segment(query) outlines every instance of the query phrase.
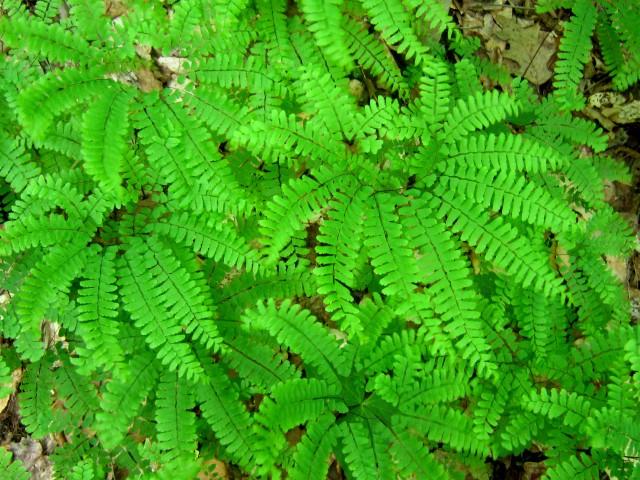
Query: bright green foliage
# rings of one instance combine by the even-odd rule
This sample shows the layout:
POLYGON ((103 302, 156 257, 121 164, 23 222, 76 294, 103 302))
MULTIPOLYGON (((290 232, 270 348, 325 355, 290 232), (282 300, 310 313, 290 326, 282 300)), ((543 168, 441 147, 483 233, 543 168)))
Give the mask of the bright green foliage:
MULTIPOLYGON (((4 55, 0 64, 0 188, 4 223, 0 232, 2 287, 8 292, 1 316, 0 395, 8 394, 12 369, 22 361, 25 375, 15 393, 27 434, 62 439, 52 457, 57 479, 121 478, 192 480, 216 457, 249 478, 324 479, 335 461, 349 479, 431 479, 486 478, 490 460, 542 449, 549 479, 614 477, 634 478, 640 447, 639 415, 640 329, 631 323, 626 294, 607 265, 606 256, 627 254, 635 244, 630 226, 605 203, 604 180, 630 181, 628 169, 606 154, 607 139, 601 129, 566 112, 580 104, 578 85, 593 30, 610 40, 603 53, 621 89, 633 79, 629 54, 638 33, 625 13, 632 3, 546 2, 546 7, 572 8, 558 62, 555 95, 540 102, 523 80, 503 81, 503 89, 485 89, 478 74, 487 70, 439 0, 320 0, 38 1, 32 9, 15 0, 3 2, 0 29, 4 55)), ((19 464, 1 451, 0 467, 15 479, 25 478, 19 464)))
POLYGON ((636 0, 613 1, 609 0, 582 0, 566 1, 545 0, 537 2, 536 8, 540 12, 546 12, 561 8, 571 9, 573 15, 564 25, 564 31, 560 44, 554 79, 555 95, 562 108, 568 110, 578 110, 584 107, 581 84, 585 64, 589 60, 593 47, 591 39, 595 33, 607 69, 611 75, 614 87, 620 90, 625 90, 640 80, 640 32, 638 21, 640 6, 636 0))
POLYGON ((591 44, 590 39, 595 27, 596 19, 596 9, 592 0, 576 0, 572 8, 574 15, 570 20, 564 24, 564 32, 561 42, 555 72, 554 86, 559 103, 569 110, 577 110, 584 107, 584 102, 576 90, 582 77, 584 66, 589 57, 591 44))
POLYGON ((0 467, 6 476, 12 480, 27 480, 31 477, 29 473, 25 470, 19 462, 11 462, 11 453, 3 447, 0 451, 0 467))

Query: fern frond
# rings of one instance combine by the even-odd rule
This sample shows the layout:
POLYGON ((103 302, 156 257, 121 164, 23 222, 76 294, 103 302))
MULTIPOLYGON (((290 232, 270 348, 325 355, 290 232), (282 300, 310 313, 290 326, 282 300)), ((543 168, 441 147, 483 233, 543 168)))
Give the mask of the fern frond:
POLYGON ((599 478, 598 468, 596 462, 585 454, 582 453, 577 456, 571 456, 566 460, 557 464, 550 468, 545 473, 545 478, 549 480, 595 480, 599 478))
POLYGON ((223 342, 224 349, 223 353, 225 359, 238 374, 253 384, 258 385, 267 393, 276 385, 295 378, 299 378, 301 373, 294 365, 274 351, 272 347, 253 338, 241 334, 234 338, 226 338, 223 342))
POLYGON ((569 160, 561 154, 542 144, 531 140, 519 135, 511 135, 503 134, 495 135, 491 133, 471 136, 461 139, 453 145, 445 147, 443 151, 449 159, 464 165, 471 164, 475 169, 488 168, 493 170, 512 171, 526 171, 532 173, 541 173, 567 166, 569 160))
POLYGON ((233 137, 237 129, 249 121, 250 115, 247 107, 243 105, 236 103, 221 91, 215 89, 202 86, 192 91, 186 89, 184 101, 193 108, 198 117, 203 123, 216 132, 229 137, 233 137))
POLYGON ((395 460, 397 472, 404 478, 409 478, 413 475, 420 479, 447 480, 451 478, 441 463, 436 460, 429 452, 427 448, 422 441, 406 432, 395 433, 393 444, 390 450, 395 460))
POLYGON ((474 407, 473 413, 474 433, 480 438, 488 440, 495 430, 506 409, 512 387, 510 383, 501 378, 497 386, 483 385, 477 397, 477 402, 474 407))
POLYGON ((267 259, 272 262, 276 259, 284 248, 289 243, 293 233, 301 229, 305 222, 309 221, 318 210, 327 202, 331 195, 331 188, 334 181, 341 176, 340 174, 332 175, 328 173, 317 180, 307 177, 303 177, 283 186, 281 196, 277 196, 267 203, 263 218, 259 220, 261 234, 265 237, 262 241, 267 259))
POLYGON ((234 461, 246 468, 250 469, 252 465, 260 455, 252 428, 253 421, 239 400, 235 391, 225 373, 216 363, 205 366, 208 381, 200 383, 197 392, 197 398, 201 403, 200 407, 203 416, 227 452, 234 461))
POLYGON ((357 254, 361 246, 361 240, 366 202, 371 192, 367 189, 360 189, 346 194, 337 193, 335 199, 331 201, 330 206, 329 218, 322 223, 317 240, 322 244, 315 247, 318 255, 316 259, 317 265, 313 272, 317 279, 317 293, 324 296, 324 302, 328 312, 332 313, 332 317, 341 323, 346 332, 360 334, 363 328, 354 317, 357 313, 357 309, 352 305, 353 300, 350 290, 354 285, 354 277, 353 273, 356 267, 357 254))
POLYGON ((51 370, 51 356, 45 356, 38 361, 30 364, 27 368, 23 379, 21 383, 21 391, 18 396, 20 404, 20 409, 21 421, 25 426, 27 431, 35 438, 41 438, 53 431, 56 421, 56 419, 50 407, 52 402, 51 390, 53 387, 53 373, 51 370))
POLYGON ((313 315, 309 311, 302 309, 298 305, 292 304, 290 300, 284 300, 278 308, 271 298, 266 305, 259 303, 256 310, 244 312, 244 321, 252 327, 266 330, 282 344, 287 346, 295 352, 299 352, 305 362, 317 369, 319 374, 329 381, 337 381, 339 377, 346 374, 349 367, 336 339, 322 326, 318 323, 313 315))
POLYGON ((95 471, 91 460, 86 460, 79 463, 74 466, 70 476, 70 480, 95 480, 95 471))
POLYGON ((274 60, 277 62, 286 62, 290 59, 295 58, 288 29, 286 12, 287 4, 286 0, 257 0, 257 7, 260 17, 258 20, 258 31, 264 36, 264 40, 266 47, 274 51, 274 60))
POLYGON ((283 298, 297 296, 310 296, 316 291, 315 278, 306 268, 292 267, 287 268, 282 265, 272 271, 265 270, 255 275, 243 275, 234 280, 226 287, 225 291, 215 292, 214 298, 223 318, 232 318, 240 312, 247 308, 252 308, 260 300, 271 298, 283 298))
POLYGON ((0 138, 0 159, 3 159, 0 163, 0 176, 4 178, 10 185, 14 192, 18 193, 22 191, 30 181, 37 177, 41 172, 40 167, 35 163, 31 161, 30 157, 19 143, 12 141, 8 138, 0 138))
POLYGON ((12 373, 4 358, 0 355, 0 398, 5 398, 13 393, 13 388, 12 373))
POLYGON ((497 171, 485 169, 478 170, 460 167, 456 168, 455 164, 449 164, 447 168, 439 178, 439 183, 435 188, 435 192, 453 191, 491 210, 505 214, 542 228, 549 228, 556 232, 571 231, 576 225, 576 215, 567 204, 555 198, 544 189, 529 181, 523 176, 516 176, 511 172, 497 171))
MULTIPOLYGON (((553 137, 559 136, 573 143, 580 145, 587 145, 597 152, 604 151, 607 147, 608 139, 604 131, 593 123, 585 119, 574 117, 560 109, 556 102, 549 99, 543 102, 537 110, 537 115, 536 124, 541 128, 545 135, 553 137)), ((536 129, 529 129, 530 133, 536 129)))
MULTIPOLYGON (((84 39, 101 42, 106 41, 109 35, 109 20, 105 12, 105 7, 100 0, 69 0, 70 13, 75 29, 73 30, 81 34, 84 39)), ((57 10, 52 11, 51 4, 57 2, 48 2, 49 13, 57 14, 57 10)))
POLYGON ((380 32, 388 44, 396 46, 397 50, 405 55, 408 59, 415 58, 417 64, 427 63, 428 57, 427 50, 418 37, 412 27, 411 17, 399 0, 363 0, 362 3, 370 17, 371 21, 380 32))
POLYGON ((437 0, 404 0, 411 10, 414 10, 414 15, 418 18, 423 18, 429 25, 431 29, 435 30, 436 34, 441 35, 445 30, 452 31, 454 28, 454 24, 444 4, 437 0))
POLYGON ((490 450, 486 442, 477 437, 473 432, 472 420, 459 411, 440 405, 434 405, 428 410, 423 410, 412 414, 406 413, 394 416, 392 420, 395 428, 402 429, 410 426, 423 434, 432 442, 442 442, 449 445, 456 450, 476 455, 485 456, 489 454, 490 450))
POLYGON ((420 81, 420 96, 417 102, 420 111, 429 125, 429 130, 434 133, 441 128, 450 108, 451 98, 451 80, 448 66, 443 62, 437 60, 430 63, 423 68, 424 74, 420 81))
POLYGON ((16 461, 12 461, 12 455, 6 448, 0 448, 0 468, 10 480, 28 480, 33 477, 23 466, 22 462, 16 461))
POLYGON ((373 135, 377 132, 382 136, 397 137, 396 128, 397 118, 400 114, 400 108, 398 102, 388 97, 380 96, 371 100, 369 104, 364 107, 362 112, 357 112, 355 124, 356 137, 365 139, 369 136, 373 135))
POLYGON ((447 324, 445 329, 452 338, 459 339, 456 345, 463 353, 463 357, 473 363, 478 363, 481 371, 488 373, 495 370, 489 350, 489 346, 484 339, 485 335, 481 324, 478 320, 478 298, 473 289, 468 266, 450 233, 438 222, 433 217, 433 212, 424 204, 418 201, 401 210, 402 219, 409 237, 412 241, 412 247, 418 250, 422 257, 418 263, 423 282, 430 285, 426 290, 435 311, 447 324))
POLYGON ((77 347, 79 358, 72 358, 72 362, 79 366, 81 372, 90 372, 101 366, 110 366, 123 360, 123 352, 118 340, 119 324, 117 319, 118 311, 115 263, 116 250, 112 247, 102 251, 92 252, 88 259, 78 293, 78 324, 77 331, 84 343, 84 347, 77 347))
POLYGON ((606 156, 597 156, 591 158, 591 162, 601 178, 605 180, 614 181, 628 185, 632 184, 632 175, 627 165, 621 161, 617 160, 614 158, 606 156))
POLYGON ((584 107, 584 99, 578 91, 579 83, 582 77, 582 72, 591 52, 591 37, 595 28, 597 13, 593 0, 576 0, 572 8, 573 14, 572 18, 564 24, 564 33, 560 42, 558 58, 555 68, 555 75, 554 82, 555 94, 560 104, 567 110, 578 110, 584 107))
POLYGON ((307 425, 307 433, 297 446, 293 457, 294 467, 288 472, 288 476, 293 480, 325 480, 329 466, 328 458, 338 439, 338 429, 335 425, 335 416, 327 414, 320 417, 307 425))
POLYGON ((379 422, 354 421, 343 422, 340 427, 340 437, 342 445, 342 449, 346 462, 346 466, 354 479, 379 479, 392 478, 393 474, 391 469, 392 463, 388 451, 391 441, 391 437, 388 432, 379 422))
POLYGON ((364 231, 365 237, 364 244, 367 248, 375 273, 381 276, 380 282, 383 287, 382 292, 387 295, 401 295, 408 298, 413 291, 418 280, 418 270, 413 253, 409 247, 407 239, 403 237, 401 226, 394 207, 398 199, 386 194, 376 194, 366 211, 366 219, 364 225, 364 231))
POLYGON ((492 219, 485 213, 468 202, 462 209, 459 199, 454 199, 454 194, 450 192, 444 192, 433 206, 439 210, 437 216, 442 217, 446 216, 446 224, 455 231, 462 232, 461 238, 475 246, 478 252, 483 254, 486 259, 513 276, 514 280, 526 287, 531 285, 551 297, 558 295, 565 297, 566 293, 561 283, 561 279, 555 275, 547 258, 544 254, 533 249, 525 238, 520 235, 518 231, 499 217, 492 219))
POLYGON ((119 265, 118 280, 121 295, 125 302, 125 308, 130 315, 134 323, 144 336, 145 341, 152 349, 157 350, 157 358, 172 371, 177 371, 188 378, 198 378, 203 374, 202 367, 195 356, 185 338, 182 328, 181 320, 198 321, 199 315, 208 315, 207 311, 202 312, 194 311, 188 306, 184 309, 184 290, 169 279, 168 272, 179 271, 175 261, 165 254, 160 257, 155 255, 163 254, 157 241, 150 246, 137 239, 128 248, 119 265), (172 316, 180 313, 179 317, 172 316), (170 311, 174 315, 167 315, 170 311))
POLYGON ((344 147, 337 137, 329 134, 322 126, 315 123, 308 122, 301 124, 296 116, 279 110, 271 110, 268 122, 256 120, 237 129, 232 140, 241 145, 246 145, 247 149, 256 155, 265 157, 274 162, 292 165, 293 154, 309 156, 317 162, 334 162, 344 150, 344 147))
POLYGON ((524 400, 524 407, 531 411, 545 416, 550 419, 554 419, 562 416, 564 425, 572 427, 583 424, 589 417, 591 408, 590 403, 585 397, 581 396, 574 392, 570 393, 563 389, 562 390, 541 388, 540 392, 531 392, 530 397, 524 400))
POLYGON ((41 139, 45 137, 55 117, 104 91, 114 81, 106 78, 102 67, 94 67, 87 70, 68 68, 61 71, 57 71, 46 74, 23 90, 18 98, 18 117, 28 133, 35 139, 41 139))
POLYGON ((352 57, 356 60, 361 67, 370 71, 384 85, 394 91, 398 92, 403 99, 409 97, 409 88, 398 66, 391 55, 380 41, 368 32, 365 27, 356 21, 350 18, 344 18, 344 28, 347 44, 352 57))
POLYGON ((496 90, 488 92, 478 92, 474 95, 458 100, 447 116, 443 128, 442 137, 449 143, 461 140, 471 132, 488 127, 518 113, 521 109, 520 102, 515 98, 505 93, 500 93, 496 90))
POLYGON ((146 397, 156 384, 159 373, 157 362, 155 356, 149 352, 145 351, 133 355, 129 360, 107 384, 102 392, 100 403, 100 410, 96 415, 95 428, 102 445, 108 450, 116 448, 122 441, 127 432, 130 423, 140 408, 141 403, 146 397))
POLYGON ((425 339, 422 331, 412 330, 402 330, 400 333, 396 332, 390 335, 383 336, 374 349, 368 353, 366 357, 358 359, 357 364, 358 370, 368 376, 372 376, 378 373, 388 370, 392 367, 394 359, 396 355, 408 355, 421 356, 426 350, 425 339))
POLYGON ((306 22, 309 24, 309 29, 314 36, 318 45, 328 58, 341 68, 348 71, 352 65, 353 61, 348 54, 348 50, 346 46, 346 36, 342 27, 342 22, 343 16, 340 11, 344 0, 303 0, 300 6, 306 22))
POLYGON ((98 408, 98 398, 95 386, 88 377, 82 376, 73 368, 67 355, 63 353, 59 366, 55 371, 55 383, 57 402, 64 406, 65 412, 61 429, 66 430, 70 430, 78 425, 88 427, 92 424, 95 413, 98 408))
POLYGON ((85 162, 85 170, 95 181, 101 184, 109 191, 117 191, 121 183, 121 166, 127 145, 126 136, 128 132, 128 104, 131 96, 125 91, 110 89, 106 94, 90 105, 84 116, 82 139, 82 151, 85 162))
POLYGON ((155 411, 158 447, 162 450, 168 451, 171 456, 191 455, 195 449, 196 443, 195 413, 189 411, 196 405, 191 385, 187 381, 180 377, 174 372, 166 372, 160 378, 156 391, 155 411))
POLYGON ((346 81, 337 81, 331 78, 331 74, 323 73, 320 69, 309 67, 303 67, 296 85, 305 112, 316 115, 312 121, 317 121, 323 124, 325 130, 329 132, 331 136, 339 135, 347 140, 351 140, 355 133, 354 119, 356 115, 355 103, 352 97, 347 94, 346 87, 346 81))
POLYGON ((337 412, 346 413, 347 408, 339 394, 339 388, 337 384, 311 378, 293 379, 285 383, 277 385, 274 389, 270 398, 263 401, 257 419, 265 428, 270 429, 277 428, 285 432, 296 426, 318 418, 326 412, 337 412))
MULTIPOLYGON (((21 330, 40 336, 40 324, 48 310, 57 303, 59 293, 67 293, 74 278, 79 274, 85 263, 87 255, 86 246, 87 238, 81 235, 67 245, 57 245, 51 248, 39 261, 25 280, 19 293, 13 299, 21 326, 21 330)), ((23 354, 33 360, 40 358, 44 354, 42 350, 33 350, 23 354)))
POLYGON ((47 247, 54 245, 65 244, 71 241, 76 237, 81 225, 79 221, 65 219, 63 215, 54 214, 46 215, 41 213, 39 217, 35 215, 26 215, 15 221, 7 222, 1 235, 0 252, 5 255, 23 252, 38 246, 47 247))
POLYGON ((238 56, 220 55, 215 58, 201 61, 199 64, 195 65, 191 74, 195 80, 204 84, 213 84, 228 89, 234 87, 247 90, 253 93, 268 92, 278 95, 283 95, 285 91, 284 87, 277 77, 268 72, 255 56, 248 57, 246 60, 238 56))
POLYGON ((197 215, 191 212, 182 211, 151 225, 151 230, 160 234, 168 236, 177 242, 183 244, 192 250, 216 261, 221 261, 231 267, 241 268, 246 266, 247 270, 256 272, 259 267, 256 254, 231 226, 221 218, 215 215, 197 215))
POLYGON ((558 305, 551 302, 545 297, 534 292, 517 289, 513 296, 514 312, 520 326, 520 331, 522 336, 529 339, 532 345, 532 350, 537 359, 545 359, 553 351, 552 346, 559 341, 555 339, 563 333, 559 327, 566 323, 564 310, 558 305))
POLYGON ((95 57, 95 52, 83 37, 66 30, 59 24, 49 24, 24 17, 4 17, 0 24, 0 34, 6 44, 13 48, 23 48, 38 57, 43 57, 55 62, 71 61, 75 63, 90 63, 95 57))

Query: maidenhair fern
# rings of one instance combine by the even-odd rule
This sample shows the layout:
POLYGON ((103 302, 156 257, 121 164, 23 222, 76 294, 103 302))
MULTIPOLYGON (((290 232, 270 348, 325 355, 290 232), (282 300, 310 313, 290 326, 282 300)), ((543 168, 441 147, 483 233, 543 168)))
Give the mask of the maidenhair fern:
MULTIPOLYGON (((539 102, 523 80, 512 81, 503 90, 482 88, 473 42, 463 37, 440 0, 284 1, 37 1, 27 6, 12 0, 2 4, 0 182, 4 223, 0 236, 1 265, 7 298, 1 320, 0 393, 11 392, 11 373, 22 361, 24 373, 17 395, 23 425, 31 436, 59 439, 52 459, 57 478, 195 478, 216 458, 254 478, 323 479, 335 461, 349 479, 436 479, 488 478, 489 461, 534 448, 545 453, 546 478, 638 478, 640 330, 631 324, 625 293, 605 263, 606 256, 627 254, 635 245, 630 227, 604 202, 603 180, 629 180, 627 169, 603 154, 608 140, 600 129, 565 112, 580 105, 578 83, 594 30, 603 40, 603 54, 622 89, 637 71, 627 57, 636 47, 629 2, 563 2, 573 9, 561 44, 553 97, 539 102)), ((0 466, 9 478, 27 478, 23 468, 1 449, 0 466)))
POLYGON ((539 12, 546 12, 560 8, 571 8, 572 17, 564 23, 564 30, 561 40, 555 70, 554 84, 556 97, 564 109, 577 110, 585 107, 580 85, 585 65, 589 60, 592 50, 592 36, 597 36, 599 47, 607 69, 612 77, 614 88, 621 90, 625 90, 637 82, 640 74, 640 37, 638 21, 640 6, 636 0, 578 0, 568 1, 542 0, 535 6, 539 12))

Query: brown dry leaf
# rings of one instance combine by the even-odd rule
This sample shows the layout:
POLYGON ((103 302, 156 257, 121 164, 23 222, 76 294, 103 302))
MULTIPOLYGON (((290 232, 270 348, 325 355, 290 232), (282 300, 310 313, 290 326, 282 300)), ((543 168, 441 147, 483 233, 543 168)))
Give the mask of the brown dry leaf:
POLYGON ((162 84, 154 75, 150 70, 142 69, 135 72, 138 80, 138 84, 141 90, 146 93, 150 92, 154 90, 162 90, 162 84))
POLYGON ((105 3, 105 14, 112 18, 116 18, 125 14, 128 9, 126 3, 128 2, 121 0, 107 0, 105 3))
POLYGON ((523 467, 524 472, 523 476, 523 480, 536 480, 541 478, 544 474, 546 470, 544 463, 540 462, 524 462, 523 467))
POLYGON ((551 79, 553 73, 549 66, 552 58, 556 51, 557 45, 555 33, 541 31, 540 25, 531 21, 515 17, 501 16, 496 17, 496 22, 503 28, 495 30, 495 36, 506 43, 506 48, 502 53, 503 59, 509 60, 504 64, 511 72, 517 75, 524 75, 527 80, 536 85, 540 85, 551 79))
POLYGON ((32 480, 51 480, 53 477, 53 468, 48 456, 49 452, 44 449, 42 443, 29 437, 23 437, 19 443, 11 443, 9 448, 13 453, 15 458, 21 462, 27 471, 31 473, 32 480))
POLYGON ((634 123, 640 120, 640 101, 635 100, 620 106, 602 109, 602 114, 616 123, 621 124, 625 124, 634 123))
MULTIPOLYGON (((4 384, 0 385, 1 386, 5 386, 10 387, 12 391, 16 391, 16 389, 22 378, 23 372, 21 368, 18 368, 12 372, 12 380, 11 384, 4 384)), ((0 413, 4 411, 8 404, 10 399, 11 395, 5 396, 7 397, 0 398, 0 413)))
POLYGON ((551 60, 557 49, 557 39, 555 33, 542 31, 540 25, 530 20, 514 16, 512 7, 496 4, 490 8, 482 4, 474 5, 465 10, 461 20, 463 29, 468 33, 472 32, 481 36, 484 41, 484 48, 491 60, 505 65, 511 73, 518 75, 524 75, 527 80, 536 85, 540 85, 546 82, 552 77, 551 60))
POLYGON ((210 459, 203 462, 203 466, 202 470, 198 474, 198 480, 225 480, 229 478, 228 471, 225 463, 219 460, 215 459, 210 459))
POLYGON ((614 256, 607 256, 606 259, 608 265, 610 269, 620 281, 625 285, 627 281, 627 259, 614 256))

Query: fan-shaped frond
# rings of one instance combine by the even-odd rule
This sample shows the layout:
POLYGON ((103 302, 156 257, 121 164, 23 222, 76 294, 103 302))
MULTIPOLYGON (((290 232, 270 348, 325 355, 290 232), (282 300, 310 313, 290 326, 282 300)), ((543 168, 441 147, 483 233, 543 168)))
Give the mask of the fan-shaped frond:
POLYGON ((95 52, 83 37, 73 33, 56 23, 47 25, 43 22, 30 19, 26 17, 4 17, 0 23, 0 33, 5 43, 11 47, 26 49, 36 56, 43 57, 55 62, 71 61, 77 63, 88 63, 95 58, 95 52))
POLYGON ((441 405, 434 405, 428 410, 423 410, 413 413, 405 413, 393 417, 394 428, 403 429, 410 425, 433 442, 442 442, 459 451, 482 456, 488 455, 490 451, 488 445, 473 432, 473 424, 471 419, 458 410, 454 410, 441 405))
POLYGON ((125 308, 130 315, 134 323, 144 336, 145 342, 156 351, 158 359, 172 371, 177 371, 188 378, 196 378, 201 376, 203 372, 200 364, 185 339, 181 322, 198 322, 202 316, 205 321, 209 312, 197 310, 197 302, 190 306, 188 299, 197 300, 197 293, 176 283, 176 277, 171 278, 171 274, 177 274, 184 277, 184 273, 170 255, 166 254, 157 240, 150 245, 139 240, 128 246, 125 254, 119 261, 118 281, 121 296, 126 301, 125 308))
POLYGON ((112 449, 120 445, 129 428, 130 423, 137 413, 143 401, 156 384, 159 373, 157 362, 155 356, 146 351, 132 355, 128 362, 118 370, 118 374, 109 381, 103 389, 100 404, 100 410, 96 415, 95 427, 102 445, 107 449, 112 449))
POLYGON ((266 330, 282 344, 286 345, 295 352, 299 352, 305 362, 317 370, 320 375, 329 381, 337 381, 339 377, 347 373, 349 367, 336 339, 307 311, 292 303, 288 300, 283 301, 279 308, 271 298, 266 305, 260 303, 255 310, 247 311, 244 316, 244 321, 252 327, 266 330))
POLYGON ((495 90, 488 92, 478 92, 471 96, 459 100, 446 117, 441 136, 449 142, 453 142, 461 140, 471 132, 488 127, 518 113, 521 108, 519 101, 507 94, 495 90))
POLYGON ((193 386, 174 372, 166 372, 160 378, 156 391, 155 411, 158 446, 161 450, 168 450, 171 456, 178 456, 183 454, 189 456, 194 450, 196 446, 196 440, 195 415, 191 410, 195 405, 193 386))
POLYGON ((366 30, 365 26, 348 17, 344 19, 344 29, 346 37, 346 41, 351 55, 361 67, 370 71, 373 75, 377 77, 382 84, 394 91, 398 91, 401 97, 405 98, 409 96, 409 88, 397 64, 382 42, 372 35, 366 30))
POLYGON ((392 463, 388 452, 391 441, 391 434, 378 422, 372 424, 366 421, 347 421, 342 423, 340 427, 340 434, 342 449, 346 462, 346 466, 354 479, 381 479, 392 478, 392 463))
POLYGON ((591 48, 591 37, 595 28, 597 13, 593 0, 575 0, 572 10, 574 14, 570 20, 564 24, 564 33, 560 42, 558 58, 555 68, 555 75, 554 84, 556 97, 562 106, 569 110, 581 109, 584 105, 584 100, 578 90, 584 66, 588 59, 591 48))
POLYGON ((386 194, 378 194, 373 196, 373 200, 366 211, 366 217, 364 225, 364 244, 367 248, 375 273, 381 276, 380 284, 384 287, 382 292, 387 295, 398 295, 408 298, 413 291, 418 280, 418 270, 414 256, 407 240, 402 234, 402 229, 394 207, 398 199, 386 194))
POLYGON ((102 251, 96 249, 89 257, 83 273, 78 294, 78 322, 77 332, 84 342, 84 346, 77 349, 79 356, 71 361, 80 367, 80 371, 89 372, 100 366, 112 366, 123 359, 123 352, 118 340, 119 324, 117 319, 118 311, 115 263, 116 250, 112 247, 102 251))
POLYGON ((226 375, 218 364, 206 365, 207 380, 198 386, 197 397, 201 403, 200 407, 203 416, 223 446, 234 461, 246 468, 250 468, 260 455, 260 451, 257 447, 252 425, 254 422, 238 399, 237 394, 226 375))
POLYGON ((55 430, 56 419, 51 409, 52 398, 50 393, 53 386, 53 374, 51 370, 51 360, 50 356, 46 356, 38 361, 30 364, 26 370, 21 385, 21 391, 18 396, 20 403, 20 409, 21 421, 25 426, 27 431, 35 438, 41 438, 55 430))
POLYGON ((527 171, 531 173, 545 172, 550 170, 554 170, 567 165, 570 161, 565 157, 542 144, 530 140, 520 135, 509 135, 503 134, 495 135, 490 133, 471 136, 464 138, 452 145, 444 148, 443 152, 447 155, 450 160, 463 165, 473 165, 476 169, 487 168, 506 171, 527 171))
POLYGON ((370 17, 371 21, 380 32, 387 43, 394 46, 409 59, 415 58, 416 63, 420 64, 428 62, 428 55, 427 50, 418 37, 413 29, 411 20, 412 16, 406 10, 400 0, 363 0, 362 3, 370 17))
POLYGON ((289 473, 289 477, 293 480, 325 480, 329 466, 328 457, 337 442, 339 429, 335 425, 335 416, 327 414, 308 424, 306 434, 297 446, 293 458, 294 462, 294 466, 289 473))
POLYGON ((111 89, 89 107, 85 114, 84 119, 82 141, 82 150, 85 163, 85 169, 93 179, 109 190, 116 190, 120 187, 121 181, 120 170, 127 145, 128 123, 128 104, 130 100, 130 96, 127 92, 111 89))
POLYGON ((319 379, 302 379, 294 379, 276 386, 273 391, 270 399, 265 399, 261 405, 257 420, 268 429, 277 428, 284 432, 294 427, 315 419, 327 412, 339 412, 344 413, 348 410, 339 394, 339 387, 334 383, 328 383, 319 379))

